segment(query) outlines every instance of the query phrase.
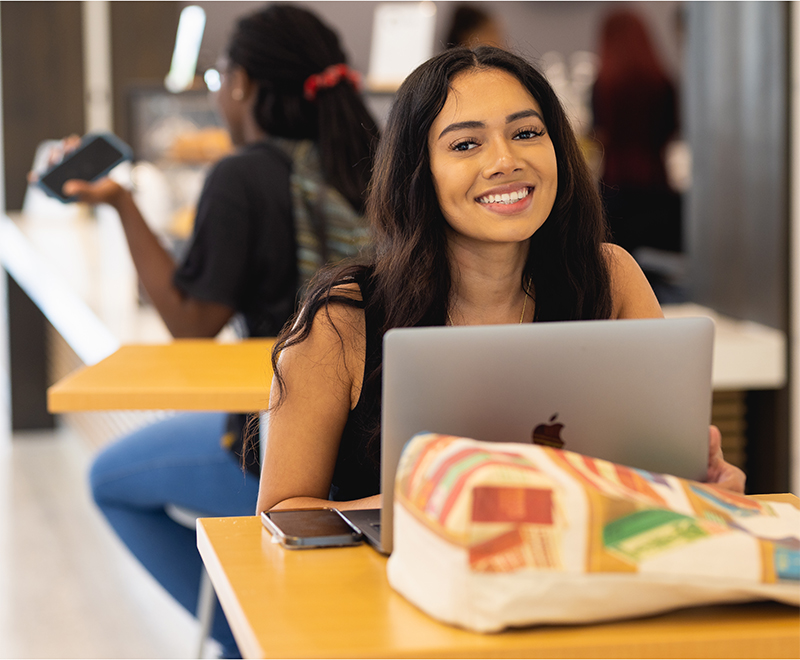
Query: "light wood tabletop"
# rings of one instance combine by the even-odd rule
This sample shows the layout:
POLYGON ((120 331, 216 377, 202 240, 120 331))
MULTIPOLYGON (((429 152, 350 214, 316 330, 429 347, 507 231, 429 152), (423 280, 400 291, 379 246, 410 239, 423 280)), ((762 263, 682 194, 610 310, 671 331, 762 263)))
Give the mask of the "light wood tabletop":
POLYGON ((270 353, 275 339, 250 339, 232 343, 222 343, 209 339, 180 339, 164 345, 126 345, 98 363, 74 372, 48 389, 48 410, 53 413, 98 410, 209 410, 227 412, 255 412, 267 408, 272 372, 270 353))
MULTIPOLYGON (((797 608, 770 602, 691 608, 643 619, 584 626, 544 626, 492 634, 477 634, 439 623, 413 606, 390 588, 386 576, 386 558, 369 547, 287 550, 276 544, 257 516, 198 520, 198 548, 243 655, 247 658, 268 657, 587 657, 752 657, 800 657, 800 614, 797 608)), ((795 495, 764 496, 800 505, 795 495)))

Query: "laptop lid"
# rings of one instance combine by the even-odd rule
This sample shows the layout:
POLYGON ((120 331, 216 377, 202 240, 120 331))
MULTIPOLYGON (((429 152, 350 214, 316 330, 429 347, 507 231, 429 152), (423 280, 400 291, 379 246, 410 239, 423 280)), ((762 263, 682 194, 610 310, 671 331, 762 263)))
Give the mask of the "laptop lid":
POLYGON ((582 321, 505 325, 390 329, 384 336, 382 412, 382 471, 381 552, 392 552, 394 477, 404 445, 416 433, 428 431, 489 441, 547 444, 638 468, 699 480, 706 476, 712 392, 711 381, 714 326, 710 318, 685 318, 607 321, 582 321))

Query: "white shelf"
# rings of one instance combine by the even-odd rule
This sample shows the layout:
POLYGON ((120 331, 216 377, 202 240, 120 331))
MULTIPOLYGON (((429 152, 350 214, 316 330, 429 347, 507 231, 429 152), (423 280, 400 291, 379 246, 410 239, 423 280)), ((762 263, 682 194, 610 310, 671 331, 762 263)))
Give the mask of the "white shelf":
POLYGON ((737 320, 719 314, 711 309, 689 303, 676 305, 667 305, 663 307, 666 318, 705 316, 714 320, 716 328, 714 349, 712 383, 715 390, 742 390, 779 389, 785 386, 787 381, 787 370, 786 335, 779 330, 754 322, 737 320))

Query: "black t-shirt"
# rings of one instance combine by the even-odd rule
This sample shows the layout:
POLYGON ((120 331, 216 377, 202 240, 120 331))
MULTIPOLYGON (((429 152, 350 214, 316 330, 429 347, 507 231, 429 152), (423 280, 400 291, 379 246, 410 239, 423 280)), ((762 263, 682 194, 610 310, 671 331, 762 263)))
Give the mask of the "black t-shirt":
MULTIPOLYGON (((350 411, 341 437, 328 498, 335 501, 345 501, 365 498, 381 492, 381 446, 380 433, 382 390, 383 330, 386 319, 386 311, 375 297, 374 265, 369 265, 353 276, 360 289, 365 318, 365 365, 360 395, 355 407, 350 411)), ((425 314, 415 326, 420 327, 445 325, 444 310, 432 310, 425 314)))
POLYGON ((262 142, 247 146, 216 164, 206 179, 198 205, 193 234, 186 255, 174 274, 174 284, 190 297, 228 305, 243 316, 249 337, 276 336, 294 311, 298 278, 290 185, 291 159, 273 144, 262 142))
MULTIPOLYGON (((275 145, 263 142, 247 146, 216 164, 207 177, 198 204, 194 228, 188 249, 174 276, 174 284, 191 298, 228 305, 243 317, 247 335, 253 337, 275 337, 294 311, 298 282, 297 258, 290 184, 291 159, 275 145)), ((242 460, 244 437, 252 434, 254 442, 249 448, 244 464, 251 473, 258 475, 258 419, 249 427, 246 415, 229 415, 221 443, 242 460)))

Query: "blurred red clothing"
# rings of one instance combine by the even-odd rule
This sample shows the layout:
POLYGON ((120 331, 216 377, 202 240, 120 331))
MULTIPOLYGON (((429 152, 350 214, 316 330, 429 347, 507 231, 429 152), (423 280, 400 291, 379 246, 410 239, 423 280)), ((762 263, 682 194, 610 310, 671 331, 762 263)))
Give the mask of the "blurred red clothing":
POLYGON ((592 99, 596 135, 604 148, 604 165, 603 182, 609 186, 634 186, 638 188, 663 189, 668 187, 664 159, 664 148, 678 129, 676 89, 657 58, 644 24, 638 16, 629 11, 619 11, 611 14, 605 21, 601 35, 600 65, 592 99))

